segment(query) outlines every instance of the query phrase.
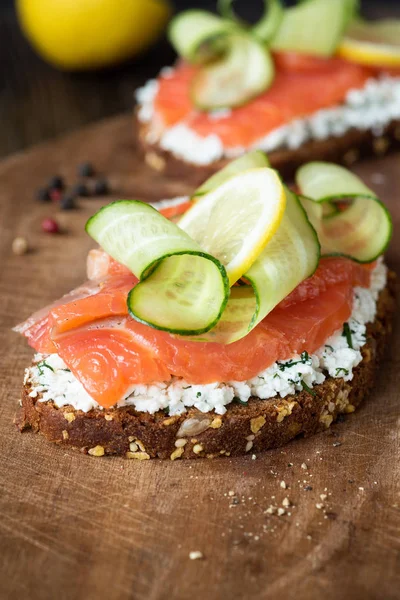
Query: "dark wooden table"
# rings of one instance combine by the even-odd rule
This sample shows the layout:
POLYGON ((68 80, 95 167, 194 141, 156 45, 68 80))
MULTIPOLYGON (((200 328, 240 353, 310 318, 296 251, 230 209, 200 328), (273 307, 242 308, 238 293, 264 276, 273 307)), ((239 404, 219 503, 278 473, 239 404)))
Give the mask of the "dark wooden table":
MULTIPOLYGON (((99 169, 109 173, 116 196, 154 198, 186 192, 184 181, 169 184, 152 174, 135 157, 130 117, 119 117, 2 161, 0 172, 0 598, 6 600, 170 600, 223 600, 227 598, 246 600, 398 600, 400 596, 400 440, 399 436, 400 330, 398 325, 374 392, 357 412, 322 435, 298 440, 281 449, 243 458, 188 461, 133 461, 117 458, 95 458, 54 446, 32 433, 19 434, 12 422, 25 368, 31 361, 32 351, 10 328, 33 311, 77 285, 83 279, 85 256, 92 242, 82 229, 86 219, 100 206, 101 200, 84 200, 78 210, 57 215, 55 206, 33 201, 31 192, 56 171, 73 179, 76 163, 90 155, 99 169), (63 219, 65 234, 58 236, 45 235, 39 228, 42 217, 51 214, 63 219), (16 234, 28 237, 33 252, 21 257, 11 254, 11 243, 16 234), (279 516, 265 513, 270 504, 281 505, 286 496, 293 504, 287 515, 279 516), (204 560, 189 560, 190 551, 202 551, 204 560)), ((398 174, 400 154, 356 167, 366 180, 387 201, 394 216, 395 234, 388 256, 390 266, 400 272, 400 180, 398 174)))
MULTIPOLYGON (((87 123, 131 109, 133 102, 133 90, 158 72, 161 66, 172 63, 174 54, 166 41, 162 40, 148 53, 117 68, 97 73, 70 74, 57 71, 37 57, 21 34, 13 10, 13 0, 0 0, 0 157, 41 141, 78 128, 87 123)), ((363 13, 368 17, 400 16, 400 0, 362 0, 363 13)), ((215 7, 215 0, 172 0, 177 10, 190 6, 195 6, 208 9, 215 7)), ((255 16, 262 0, 237 0, 243 15, 250 18, 255 16)))

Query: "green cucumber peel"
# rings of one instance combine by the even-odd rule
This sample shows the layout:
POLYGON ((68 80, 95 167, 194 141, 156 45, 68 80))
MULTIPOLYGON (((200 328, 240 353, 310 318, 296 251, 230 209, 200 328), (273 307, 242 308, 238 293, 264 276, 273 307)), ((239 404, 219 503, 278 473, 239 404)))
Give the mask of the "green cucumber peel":
POLYGON ((274 77, 274 63, 269 53, 262 44, 254 37, 241 32, 226 36, 226 47, 222 55, 215 60, 203 65, 195 75, 191 83, 190 92, 193 103, 198 109, 206 111, 223 108, 239 107, 260 94, 270 86, 274 77))
POLYGON ((250 169, 257 168, 270 167, 270 163, 266 154, 260 150, 253 150, 235 159, 229 163, 219 171, 206 180, 194 193, 192 197, 194 198, 202 196, 213 190, 226 181, 239 173, 250 169))
POLYGON ((308 0, 285 10, 279 27, 271 42, 272 49, 280 51, 291 51, 324 57, 328 57, 333 55, 343 35, 348 20, 350 0, 308 0))
POLYGON ((214 327, 223 312, 229 297, 229 280, 224 267, 216 258, 204 252, 198 244, 176 225, 161 215, 156 209, 145 203, 133 200, 123 200, 109 204, 98 211, 86 224, 86 231, 113 258, 128 268, 140 281, 131 291, 128 297, 128 309, 132 317, 155 328, 184 335, 192 335, 202 333, 214 327))
POLYGON ((233 31, 237 30, 236 24, 232 21, 224 19, 206 11, 198 9, 192 9, 180 13, 172 20, 169 26, 168 33, 169 40, 179 55, 190 62, 200 64, 209 60, 220 54, 226 46, 225 43, 226 36, 233 31))
POLYGON ((393 227, 391 216, 387 208, 377 196, 355 175, 343 167, 329 163, 319 162, 313 162, 305 165, 296 172, 296 182, 303 194, 301 200, 318 235, 322 246, 322 252, 324 256, 343 256, 360 263, 367 263, 372 262, 385 252, 391 239, 393 227), (324 213, 324 206, 339 204, 344 201, 348 202, 348 207, 344 211, 338 210, 329 214, 324 213))
POLYGON ((264 0, 264 10, 262 16, 255 25, 251 26, 238 17, 233 9, 234 0, 219 0, 217 4, 218 11, 226 19, 230 19, 236 22, 243 27, 247 27, 251 33, 263 42, 266 43, 270 41, 278 29, 284 13, 284 9, 280 0, 264 0))

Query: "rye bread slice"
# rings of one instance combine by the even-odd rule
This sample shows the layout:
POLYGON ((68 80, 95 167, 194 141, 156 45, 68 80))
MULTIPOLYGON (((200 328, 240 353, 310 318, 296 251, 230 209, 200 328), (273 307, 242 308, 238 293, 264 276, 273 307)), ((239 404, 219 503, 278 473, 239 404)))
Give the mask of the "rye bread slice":
POLYGON ((52 401, 43 402, 29 396, 30 386, 23 387, 21 403, 16 419, 16 424, 21 431, 28 429, 41 433, 50 441, 78 449, 93 456, 118 455, 140 460, 158 457, 172 459, 229 456, 258 452, 283 445, 299 435, 309 436, 327 429, 339 414, 353 412, 372 388, 376 372, 391 332, 395 306, 394 286, 395 276, 390 272, 386 288, 380 293, 375 321, 367 326, 367 342, 362 349, 363 360, 355 370, 353 380, 347 383, 342 379, 329 377, 321 384, 313 387, 313 394, 303 391, 284 398, 277 397, 265 400, 251 398, 246 406, 234 403, 228 406, 225 415, 205 414, 194 408, 182 415, 170 417, 161 411, 153 415, 136 411, 133 407, 128 407, 104 410, 96 409, 86 413, 69 406, 57 408, 52 401))
MULTIPOLYGON (((373 155, 380 157, 395 149, 400 147, 400 120, 391 122, 379 135, 371 130, 363 131, 353 128, 340 137, 333 136, 323 140, 308 141, 295 150, 285 149, 269 152, 268 156, 272 166, 277 169, 283 177, 290 178, 294 175, 295 171, 301 164, 311 161, 331 161, 350 166, 361 158, 373 155)), ((135 111, 135 130, 138 140, 139 149, 146 163, 152 168, 168 177, 184 179, 191 187, 195 188, 228 163, 230 159, 222 159, 205 166, 200 166, 186 161, 177 157, 172 153, 161 148, 158 143, 151 143, 147 142, 148 124, 139 121, 135 111)))

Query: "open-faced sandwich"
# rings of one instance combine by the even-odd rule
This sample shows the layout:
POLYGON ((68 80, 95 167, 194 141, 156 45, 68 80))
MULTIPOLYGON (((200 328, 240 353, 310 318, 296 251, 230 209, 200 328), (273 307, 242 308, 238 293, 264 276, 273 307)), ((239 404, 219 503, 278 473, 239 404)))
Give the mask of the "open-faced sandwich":
POLYGON ((87 222, 86 231, 101 247, 88 253, 88 282, 16 327, 38 353, 26 373, 17 422, 21 430, 30 427, 44 434, 49 440, 81 449, 95 456, 117 454, 136 459, 209 457, 259 451, 283 444, 300 434, 309 435, 329 427, 340 413, 352 413, 372 386, 377 364, 390 331, 394 304, 392 278, 381 257, 391 237, 391 220, 386 208, 362 181, 344 168, 330 163, 308 163, 297 171, 296 192, 287 188, 259 150, 235 160, 196 190, 194 197, 161 202, 155 207, 135 200, 122 200, 105 206, 87 222))
POLYGON ((236 17, 231 8, 231 0, 219 2, 222 18, 199 9, 180 13, 170 24, 170 38, 180 58, 175 66, 162 69, 157 79, 150 81, 137 92, 136 128, 146 161, 154 168, 172 176, 183 176, 195 186, 225 165, 227 161, 252 149, 260 149, 268 153, 272 165, 285 174, 292 174, 298 165, 314 160, 330 160, 351 164, 362 154, 372 152, 379 156, 400 142, 400 22, 393 20, 366 22, 357 17, 357 0, 307 0, 284 10, 279 0, 265 0, 265 14, 257 24, 251 27, 236 17))

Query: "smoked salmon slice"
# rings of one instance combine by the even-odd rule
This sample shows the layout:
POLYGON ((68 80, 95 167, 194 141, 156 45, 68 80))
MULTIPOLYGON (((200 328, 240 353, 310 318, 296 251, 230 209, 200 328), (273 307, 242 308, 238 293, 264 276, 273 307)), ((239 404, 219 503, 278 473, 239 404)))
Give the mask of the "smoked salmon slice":
POLYGON ((111 406, 130 393, 133 385, 169 381, 172 376, 180 377, 193 384, 203 384, 219 381, 242 381, 252 378, 277 360, 284 360, 302 351, 313 352, 349 318, 352 308, 353 290, 355 286, 367 287, 370 281, 371 265, 361 265, 345 258, 322 258, 315 274, 303 282, 245 337, 230 345, 189 341, 152 328, 136 321, 128 315, 126 300, 128 293, 138 280, 128 270, 111 259, 101 250, 91 251, 88 270, 101 275, 102 279, 88 282, 34 315, 16 328, 39 353, 58 352, 67 365, 92 397, 103 407, 111 406))
POLYGON ((77 330, 60 336, 56 342, 57 351, 90 395, 102 406, 106 408, 112 406, 119 400, 127 395, 134 384, 140 384, 147 380, 153 382, 170 380, 170 375, 164 363, 157 358, 154 354, 138 336, 134 337, 126 323, 132 319, 127 317, 120 319, 113 318, 89 324, 77 330))
MULTIPOLYGON (((252 378, 277 360, 283 360, 305 350, 311 353, 321 346, 327 338, 343 325, 351 313, 354 285, 369 286, 371 266, 364 266, 343 258, 322 259, 315 274, 299 286, 254 329, 245 337, 230 345, 192 342, 149 327, 134 320, 127 313, 126 296, 137 280, 133 275, 113 274, 118 269, 110 260, 108 277, 102 282, 92 282, 81 287, 40 313, 35 324, 33 317, 18 327, 34 348, 41 352, 58 352, 67 365, 92 397, 102 406, 110 407, 128 394, 134 385, 167 381, 173 376, 180 377, 193 384, 203 384, 216 381, 245 380, 252 378)), ((98 250, 97 260, 104 263, 104 258, 98 250)))
POLYGON ((51 336, 53 340, 57 339, 57 336, 67 331, 81 327, 87 323, 112 316, 122 316, 127 314, 127 297, 130 290, 134 287, 138 280, 134 275, 128 272, 128 274, 112 276, 103 283, 100 284, 100 289, 93 295, 77 299, 67 303, 52 308, 49 315, 49 322, 52 329, 51 336))
POLYGON ((342 283, 320 294, 317 298, 272 311, 262 322, 245 337, 235 343, 227 345, 186 341, 137 322, 129 317, 122 319, 108 319, 90 324, 75 331, 60 336, 54 341, 59 354, 90 395, 102 406, 109 407, 128 395, 133 384, 150 384, 161 381, 168 381, 172 375, 183 378, 191 384, 203 384, 219 381, 242 381, 252 378, 277 360, 283 360, 303 351, 314 352, 335 331, 342 326, 351 314, 352 300, 352 287, 347 283, 342 283))
POLYGON ((65 295, 53 303, 35 312, 25 321, 15 326, 13 330, 23 335, 31 346, 37 351, 41 353, 50 353, 57 351, 50 337, 50 329, 49 316, 51 309, 62 306, 66 304, 92 295, 99 291, 101 284, 97 281, 88 281, 65 295))
POLYGON ((368 68, 354 64, 339 58, 321 59, 310 57, 300 57, 292 53, 275 54, 276 75, 272 86, 265 92, 243 106, 228 111, 220 118, 216 118, 214 114, 197 111, 190 99, 190 83, 196 72, 196 68, 181 62, 169 75, 158 77, 159 86, 154 103, 156 129, 168 128, 182 121, 202 137, 214 134, 218 135, 226 148, 248 147, 272 131, 295 119, 309 115, 321 109, 333 107, 343 102, 349 90, 362 88, 373 72, 368 68))

